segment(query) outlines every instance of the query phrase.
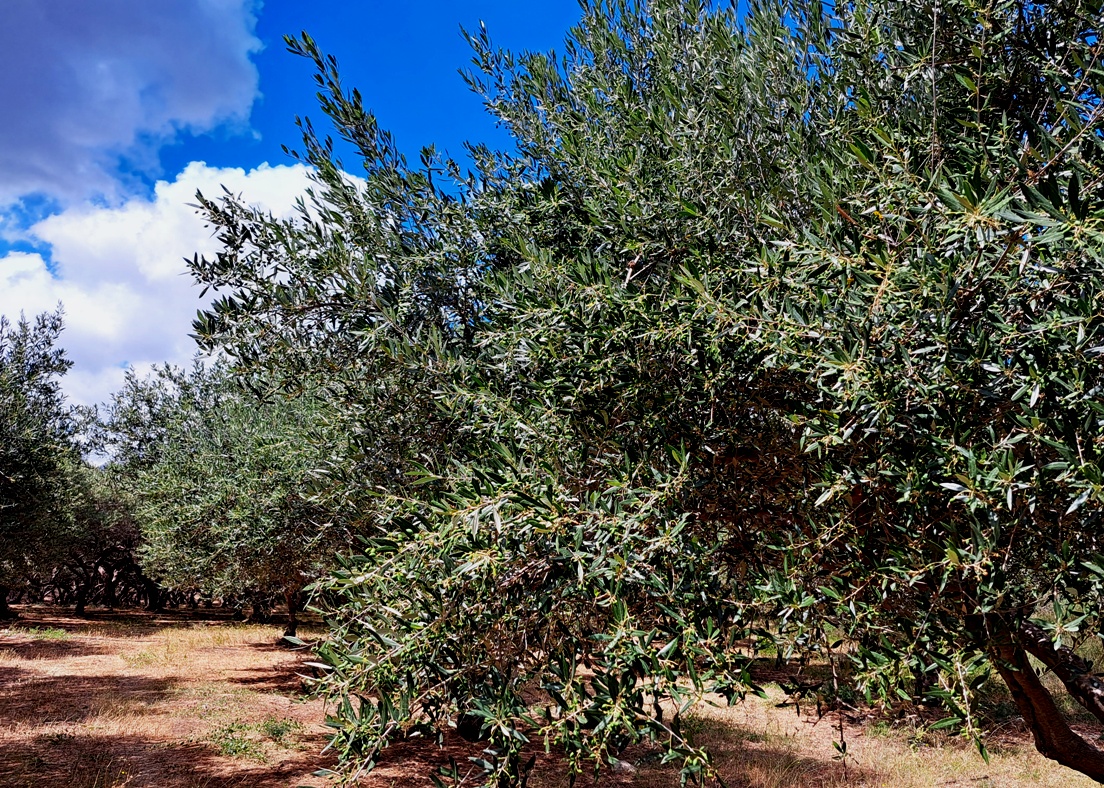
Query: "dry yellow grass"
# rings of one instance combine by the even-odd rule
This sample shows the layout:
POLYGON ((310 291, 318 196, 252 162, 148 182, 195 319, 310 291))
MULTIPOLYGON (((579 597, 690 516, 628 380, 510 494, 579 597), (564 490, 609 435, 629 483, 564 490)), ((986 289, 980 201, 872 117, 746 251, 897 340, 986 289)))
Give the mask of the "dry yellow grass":
MULTIPOLYGON (((188 615, 108 617, 90 621, 66 618, 48 610, 33 610, 12 629, 0 629, 0 788, 147 788, 269 788, 326 784, 310 774, 330 762, 318 754, 324 745, 321 702, 303 700, 298 674, 304 655, 277 646, 277 628, 190 620, 188 615)), ((883 723, 845 726, 848 758, 841 762, 833 745, 839 734, 833 718, 818 720, 776 706, 781 694, 766 700, 755 698, 729 709, 702 705, 686 720, 686 728, 713 752, 719 772, 731 788, 843 788, 847 786, 1013 788, 1039 786, 1078 788, 1094 783, 1037 755, 1025 733, 1009 728, 990 741, 991 761, 987 765, 967 741, 883 723)), ((430 787, 428 772, 451 756, 461 763, 481 748, 450 740, 444 752, 430 742, 403 742, 386 754, 378 770, 361 782, 364 788, 430 787)), ((656 765, 653 751, 638 746, 623 754, 636 771, 583 776, 576 785, 672 788, 679 782, 673 769, 656 765)), ((568 783, 555 754, 542 754, 530 788, 566 788, 568 783)))
POLYGON ((699 739, 713 750, 721 773, 731 785, 761 788, 883 786, 890 788, 928 788, 932 786, 972 786, 979 788, 1023 786, 1059 786, 1077 788, 1095 783, 1040 756, 1027 736, 1010 734, 990 743, 990 761, 988 765, 968 741, 908 727, 894 728, 882 723, 843 727, 848 758, 841 760, 833 744, 841 736, 834 717, 798 716, 792 708, 776 708, 776 703, 782 699, 780 692, 768 702, 755 697, 734 708, 701 707, 696 718, 702 729, 699 739))
POLYGON ((321 703, 303 701, 297 672, 304 656, 277 645, 278 629, 219 622, 187 621, 185 616, 131 616, 126 620, 86 621, 56 617, 51 611, 31 611, 21 623, 0 633, 0 787, 32 786, 210 788, 260 786, 320 785, 310 774, 325 763, 317 756, 324 744, 321 703))
MULTIPOLYGON (((699 706, 685 722, 684 728, 694 734, 695 741, 710 748, 720 776, 730 788, 930 788, 937 786, 964 788, 1019 788, 1030 786, 1061 788, 1088 788, 1096 783, 1040 756, 1022 731, 1007 731, 990 741, 990 763, 985 762, 970 743, 959 738, 925 732, 923 728, 892 727, 884 723, 844 726, 848 757, 841 760, 832 742, 839 740, 838 718, 798 715, 792 707, 777 708, 784 695, 774 687, 769 701, 753 697, 733 707, 699 706)), ((636 767, 633 774, 602 773, 595 782, 589 776, 575 783, 580 786, 631 786, 635 788, 673 788, 679 784, 671 769, 654 765, 646 748, 632 748, 622 756, 636 767)), ((559 775, 534 779, 533 788, 567 788, 568 781, 559 775)))

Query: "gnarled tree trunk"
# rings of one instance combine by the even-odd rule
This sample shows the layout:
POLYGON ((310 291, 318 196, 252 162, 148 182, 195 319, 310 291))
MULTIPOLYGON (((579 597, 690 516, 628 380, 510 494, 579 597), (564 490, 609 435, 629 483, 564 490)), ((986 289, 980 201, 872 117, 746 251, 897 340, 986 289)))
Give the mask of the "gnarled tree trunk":
POLYGON ((119 572, 115 567, 101 565, 100 571, 104 584, 102 604, 109 609, 113 610, 118 607, 117 587, 119 572))
POLYGON ((287 607, 287 622, 284 633, 284 637, 295 637, 297 630, 298 620, 297 616, 302 604, 302 589, 299 587, 294 587, 285 591, 285 599, 287 607))
POLYGON ((141 574, 141 581, 144 587, 146 598, 146 610, 152 612, 160 612, 164 609, 163 598, 160 586, 153 580, 141 574))
POLYGON ((1037 750, 1047 757, 1104 784, 1104 752, 1072 730, 1027 658, 1029 653, 1035 656, 1061 680, 1069 693, 1098 718, 1104 721, 1104 683, 1092 674, 1090 665, 1067 648, 1056 648, 1048 635, 1037 626, 1027 623, 1013 628, 998 620, 988 621, 990 652, 996 669, 1008 687, 1020 712, 1033 735, 1037 750))
POLYGON ((266 624, 270 622, 272 614, 272 608, 270 598, 265 595, 257 594, 252 596, 250 601, 251 605, 251 612, 246 622, 256 624, 266 624))
POLYGON ((0 620, 10 620, 18 618, 18 614, 8 606, 8 598, 10 591, 10 587, 6 585, 0 585, 0 620))

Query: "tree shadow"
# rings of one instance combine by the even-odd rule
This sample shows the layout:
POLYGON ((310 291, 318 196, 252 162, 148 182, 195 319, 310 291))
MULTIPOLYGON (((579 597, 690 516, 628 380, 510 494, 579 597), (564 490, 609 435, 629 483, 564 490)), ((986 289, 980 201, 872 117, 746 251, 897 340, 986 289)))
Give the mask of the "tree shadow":
POLYGON ((305 685, 303 675, 309 675, 305 669, 301 674, 294 671, 270 670, 265 672, 253 671, 248 675, 229 677, 225 679, 230 683, 242 686, 254 691, 276 694, 297 698, 307 696, 310 692, 305 685))
POLYGON ((2 693, 4 685, 23 680, 25 677, 34 675, 32 672, 20 667, 10 666, 0 666, 0 693, 2 693))
POLYGON ((47 627, 65 630, 71 634, 83 634, 94 635, 113 632, 129 637, 150 635, 167 629, 186 628, 199 623, 235 624, 234 611, 226 608, 198 609, 183 608, 149 611, 140 608, 124 607, 117 608, 89 607, 83 615, 77 615, 70 606, 36 605, 13 606, 20 618, 7 622, 0 622, 0 631, 9 627, 13 632, 40 627, 47 627))
POLYGON ((34 605, 30 606, 17 606, 20 617, 8 623, 7 630, 10 634, 32 634, 35 629, 46 628, 63 631, 71 635, 99 635, 116 633, 130 637, 152 634, 164 626, 177 624, 179 619, 137 609, 88 609, 84 615, 78 615, 68 606, 34 605))
POLYGON ((99 676, 30 674, 9 684, 0 685, 0 727, 7 725, 45 725, 61 723, 78 723, 99 715, 105 711, 117 713, 124 709, 131 714, 141 714, 143 709, 164 698, 177 684, 176 680, 135 676, 99 676))
POLYGON ((867 769, 861 769, 843 759, 803 754, 796 741, 778 743, 777 737, 735 725, 719 725, 700 742, 709 750, 721 775, 728 784, 760 788, 800 788, 813 785, 836 786, 878 784, 878 773, 867 769))
POLYGON ((273 763, 221 756, 210 747, 202 744, 169 744, 164 741, 137 736, 78 734, 38 738, 32 745, 17 752, 0 749, 0 788, 25 788, 30 785, 42 788, 99 788, 105 785, 155 786, 162 788, 281 788, 305 785, 325 785, 322 781, 310 778, 311 772, 333 764, 313 751, 295 751, 273 763))
POLYGON ((759 684, 772 683, 788 684, 793 682, 815 684, 828 680, 831 676, 831 670, 828 665, 818 664, 803 664, 799 661, 779 661, 772 657, 755 657, 750 661, 749 672, 754 681, 759 684))
POLYGON ((729 785, 740 785, 752 788, 803 788, 807 786, 877 785, 877 773, 850 765, 840 760, 830 760, 800 755, 790 748, 768 746, 756 749, 746 749, 723 758, 716 754, 719 771, 729 785))
POLYGON ((316 671, 302 663, 310 658, 310 653, 301 648, 293 648, 284 642, 274 640, 272 643, 256 643, 246 644, 244 648, 257 651, 286 655, 287 659, 278 664, 238 671, 239 675, 227 677, 225 681, 246 687, 252 690, 296 697, 302 697, 309 694, 309 690, 304 683, 304 677, 311 677, 316 671))
MULTIPOLYGON (((393 785, 417 788, 432 788, 432 776, 442 767, 448 767, 451 759, 459 768, 461 774, 472 772, 464 785, 480 783, 472 778, 479 770, 474 771, 470 758, 482 756, 487 743, 469 743, 453 732, 447 732, 440 746, 434 739, 413 738, 397 742, 389 747, 380 755, 377 767, 356 784, 361 788, 388 788, 393 785)), ((536 786, 568 786, 566 776, 562 781, 558 778, 566 774, 562 754, 555 749, 546 754, 542 741, 527 745, 522 756, 522 763, 535 756, 536 760, 532 773, 537 779, 536 786)), ((621 781, 606 770, 603 775, 607 780, 600 785, 620 785, 621 781)), ((580 780, 575 785, 582 786, 587 784, 580 780)))
POLYGON ((253 650, 269 653, 276 652, 289 654, 293 654, 299 651, 302 653, 302 647, 295 647, 289 644, 284 640, 282 635, 278 635, 273 637, 270 641, 256 642, 247 644, 243 647, 253 650))
POLYGON ((0 649, 13 655, 17 658, 25 660, 47 660, 99 655, 110 652, 99 644, 82 640, 77 641, 62 639, 52 640, 34 639, 17 641, 5 639, 0 639, 0 649))
MULTIPOLYGON (((546 750, 544 741, 537 736, 522 749, 521 762, 533 761, 528 788, 567 788, 572 784, 578 788, 596 788, 640 786, 678 786, 679 780, 677 767, 648 765, 658 762, 661 753, 654 746, 637 745, 627 749, 618 756, 632 768, 615 771, 605 764, 596 774, 588 761, 572 783, 567 758, 563 749, 553 744, 546 750)), ((434 739, 412 738, 394 743, 379 756, 377 768, 356 782, 357 788, 390 788, 397 786, 416 788, 433 788, 433 777, 441 767, 449 767, 453 762, 466 778, 460 785, 479 785, 478 770, 470 759, 486 757, 487 742, 472 743, 465 740, 452 730, 444 735, 441 745, 434 739)), ((742 783, 730 783, 734 788, 742 783)))

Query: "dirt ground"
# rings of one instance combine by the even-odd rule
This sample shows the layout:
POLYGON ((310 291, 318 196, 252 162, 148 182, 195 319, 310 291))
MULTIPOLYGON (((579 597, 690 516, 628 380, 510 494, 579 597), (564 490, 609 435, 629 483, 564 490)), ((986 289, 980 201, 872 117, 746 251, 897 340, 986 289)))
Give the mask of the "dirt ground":
MULTIPOLYGON (((278 627, 236 624, 217 611, 186 611, 157 614, 93 611, 84 619, 53 608, 22 608, 22 619, 0 629, 0 788, 275 788, 328 785, 328 780, 311 774, 333 764, 325 754, 324 708, 321 701, 305 696, 301 676, 310 655, 280 646, 278 627)), ((838 719, 798 716, 792 707, 779 708, 780 691, 768 701, 754 699, 734 708, 700 707, 684 726, 713 751, 720 773, 731 788, 970 786, 974 788, 1041 786, 1076 788, 1094 783, 1041 758, 1015 724, 995 733, 988 744, 993 758, 987 765, 965 741, 930 734, 919 721, 844 723, 848 757, 841 760, 833 744, 839 737, 838 719)), ((366 788, 431 787, 427 773, 453 756, 461 765, 479 748, 455 739, 443 751, 430 742, 407 742, 390 749, 377 770, 358 784, 366 788)), ((576 785, 669 788, 679 785, 675 771, 657 763, 656 753, 640 746, 624 752, 621 770, 582 777, 576 785)), ((568 782, 556 757, 537 748, 538 764, 530 788, 566 788, 568 782)))

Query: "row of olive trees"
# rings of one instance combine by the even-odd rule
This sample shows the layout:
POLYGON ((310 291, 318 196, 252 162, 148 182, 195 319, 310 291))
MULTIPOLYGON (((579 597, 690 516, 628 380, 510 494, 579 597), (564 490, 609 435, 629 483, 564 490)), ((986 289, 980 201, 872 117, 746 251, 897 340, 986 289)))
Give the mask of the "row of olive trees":
POLYGON ((254 620, 266 619, 275 598, 286 602, 288 613, 287 634, 294 635, 306 585, 319 577, 348 539, 347 525, 334 510, 318 503, 316 478, 338 443, 319 403, 311 397, 263 402, 228 375, 223 366, 196 364, 190 372, 164 366, 145 378, 129 373, 125 384, 99 416, 96 434, 100 448, 111 459, 105 469, 128 493, 143 537, 138 553, 142 566, 169 589, 197 589, 204 594, 252 602, 254 620))
POLYGON ((185 600, 194 605, 196 593, 238 604, 252 603, 254 618, 265 618, 276 599, 286 603, 289 615, 287 633, 294 635, 304 586, 319 576, 348 536, 342 520, 316 502, 314 477, 334 445, 318 404, 310 398, 263 403, 229 377, 223 367, 197 365, 188 372, 165 366, 144 379, 130 372, 123 387, 104 408, 90 411, 67 407, 59 384, 69 364, 59 346, 63 318, 57 312, 13 325, 0 320, 0 614, 12 617, 8 599, 72 604, 80 615, 90 603, 112 607, 141 603, 153 610, 185 600), (97 467, 83 460, 84 453, 107 460, 97 467))
POLYGON ((96 602, 113 607, 121 603, 142 601, 156 606, 160 597, 156 585, 142 571, 136 560, 136 548, 140 538, 137 523, 119 491, 106 475, 82 462, 79 434, 82 417, 66 406, 60 388, 60 378, 70 366, 58 344, 63 321, 59 312, 12 324, 0 317, 0 617, 12 617, 8 596, 73 604, 81 614, 88 603, 96 602))
POLYGON ((337 704, 335 746, 351 770, 370 768, 387 745, 412 733, 437 734, 457 722, 491 742, 479 763, 490 786, 524 783, 523 746, 537 738, 560 746, 577 770, 645 737, 664 743, 689 777, 711 774, 710 757, 687 740, 660 700, 683 710, 708 691, 734 699, 756 689, 751 671, 756 644, 828 661, 837 692, 847 682, 881 705, 935 701, 985 749, 971 706, 986 681, 1003 681, 1044 754, 1104 782, 1104 752, 1070 728, 1028 657, 1052 669, 1069 695, 1104 722, 1098 679, 1076 650, 1101 629, 1104 501, 1104 84, 1097 0, 822 3, 753 1, 746 12, 690 0, 588 2, 561 55, 500 53, 478 32, 471 84, 514 139, 511 153, 471 147, 472 172, 429 149, 411 166, 308 36, 288 44, 316 65, 322 106, 341 138, 336 144, 305 123, 302 157, 316 169, 316 185, 297 220, 279 221, 232 198, 201 203, 226 250, 191 262, 196 280, 223 293, 195 325, 202 342, 275 390, 309 390, 342 418, 349 447, 327 464, 327 497, 353 506, 370 529, 362 550, 326 581, 333 635, 320 651, 337 704), (365 167, 356 180, 342 172, 337 152, 352 147, 365 167), (529 707, 534 687, 549 700, 542 715, 529 707))
POLYGON ((0 317, 0 617, 10 617, 7 599, 12 585, 31 571, 34 557, 47 551, 58 552, 68 524, 62 513, 67 484, 79 459, 74 452, 57 379, 69 365, 54 344, 60 329, 60 316, 41 316, 34 323, 24 320, 15 325, 0 317))
POLYGON ((66 406, 59 383, 70 365, 59 345, 63 318, 59 312, 12 324, 0 318, 0 424, 3 436, 0 507, 0 553, 0 615, 12 617, 9 600, 73 605, 80 615, 90 603, 111 607, 141 603, 157 610, 163 601, 162 589, 142 570, 137 557, 142 534, 129 495, 111 475, 86 463, 81 456, 88 447, 82 435, 90 425, 89 414, 66 406))

